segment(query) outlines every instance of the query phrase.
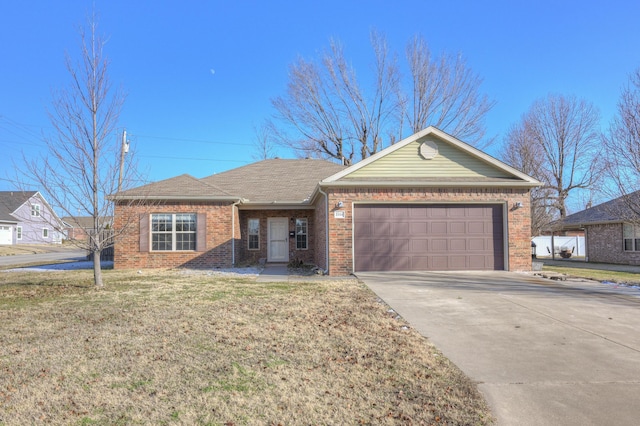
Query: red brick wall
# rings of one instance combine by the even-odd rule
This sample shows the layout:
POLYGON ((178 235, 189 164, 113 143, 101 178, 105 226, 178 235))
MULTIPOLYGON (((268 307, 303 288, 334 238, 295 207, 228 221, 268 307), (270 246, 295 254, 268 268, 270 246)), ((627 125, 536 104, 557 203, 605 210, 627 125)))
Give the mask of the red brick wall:
POLYGON ((316 203, 314 213, 314 219, 315 227, 314 225, 315 247, 315 264, 323 270, 328 270, 326 250, 326 245, 327 227, 326 223, 327 217, 326 199, 322 194, 316 203))
POLYGON ((623 224, 604 224, 598 225, 588 226, 585 239, 588 262, 595 262, 621 264, 640 265, 640 252, 630 252, 624 251, 623 240, 623 224))
POLYGON ((168 202, 157 205, 148 206, 141 205, 133 206, 116 205, 115 210, 114 227, 117 231, 126 227, 127 232, 115 243, 114 268, 121 269, 190 267, 197 268, 231 267, 232 263, 232 244, 231 217, 233 209, 231 203, 191 202, 178 203, 168 202), (193 251, 177 252, 140 252, 140 228, 139 219, 142 214, 148 215, 153 213, 204 213, 206 217, 206 246, 204 251, 200 252, 193 251))
POLYGON ((394 188, 370 188, 366 189, 332 188, 326 191, 329 195, 329 236, 330 242, 329 263, 330 275, 338 276, 347 275, 353 272, 352 243, 352 214, 354 202, 391 202, 395 203, 410 202, 435 203, 499 203, 508 205, 506 216, 507 226, 505 237, 508 242, 508 263, 510 271, 531 271, 530 224, 530 195, 528 189, 508 188, 394 188), (335 219, 334 210, 344 210, 345 219, 335 219), (515 202, 523 203, 521 208, 513 209, 515 202), (343 207, 336 208, 338 201, 343 201, 343 207))
POLYGON ((239 244, 239 250, 240 254, 239 258, 241 263, 256 263, 261 259, 267 259, 268 241, 268 218, 278 218, 287 217, 289 225, 289 231, 295 231, 295 221, 289 220, 292 218, 306 218, 308 222, 308 249, 304 250, 300 250, 296 249, 296 238, 289 238, 289 261, 299 260, 309 264, 315 264, 315 243, 316 239, 315 232, 315 219, 313 210, 240 210, 240 232, 241 240, 239 244), (260 219, 260 246, 259 250, 248 250, 248 219, 260 219))

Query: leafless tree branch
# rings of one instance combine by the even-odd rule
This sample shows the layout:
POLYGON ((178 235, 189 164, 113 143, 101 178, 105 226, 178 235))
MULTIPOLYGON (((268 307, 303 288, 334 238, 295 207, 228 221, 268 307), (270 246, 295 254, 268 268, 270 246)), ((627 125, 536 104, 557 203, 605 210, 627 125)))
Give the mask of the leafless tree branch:
MULTIPOLYGON (((81 50, 80 59, 77 63, 67 54, 66 65, 70 78, 70 86, 54 93, 49 118, 54 131, 51 136, 45 138, 46 152, 39 158, 24 158, 26 175, 23 181, 42 189, 54 209, 68 216, 91 216, 93 224, 88 239, 71 241, 93 255, 95 286, 103 287, 100 259, 101 251, 127 232, 127 226, 117 229, 110 229, 112 223, 106 218, 113 217, 114 205, 105 198, 118 191, 121 139, 115 134, 117 122, 125 97, 121 90, 112 88, 108 72, 109 62, 104 54, 104 40, 98 36, 96 17, 92 15, 85 29, 81 29, 81 50)), ((133 150, 126 156, 123 180, 124 189, 138 182, 133 150)))
POLYGON ((384 36, 372 31, 373 66, 371 74, 358 74, 347 60, 342 44, 332 39, 328 49, 318 61, 297 60, 290 68, 286 94, 271 100, 277 115, 269 124, 270 131, 278 143, 298 151, 324 158, 334 158, 348 165, 368 157, 401 138, 407 125, 412 134, 431 124, 475 144, 485 136, 484 117, 494 104, 478 91, 482 80, 469 69, 461 56, 442 55, 434 61, 425 41, 417 36, 406 49, 412 88, 407 94, 402 91, 401 76, 396 55, 391 52, 384 36), (362 75, 369 77, 366 84, 362 83, 362 75), (411 101, 413 107, 406 107, 411 101))

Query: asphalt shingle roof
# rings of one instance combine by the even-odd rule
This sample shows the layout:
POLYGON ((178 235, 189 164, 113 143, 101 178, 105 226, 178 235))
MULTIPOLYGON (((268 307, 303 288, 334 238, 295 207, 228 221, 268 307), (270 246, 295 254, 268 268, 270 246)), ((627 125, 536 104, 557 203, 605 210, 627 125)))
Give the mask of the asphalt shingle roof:
POLYGON ((152 183, 118 193, 118 197, 150 197, 159 198, 164 197, 169 198, 174 197, 178 198, 193 197, 219 197, 232 199, 234 195, 214 185, 209 184, 192 176, 187 174, 182 175, 152 183))
MULTIPOLYGON (((77 228, 90 229, 94 227, 93 218, 92 216, 66 216, 62 218, 63 222, 73 227, 77 228)), ((104 217, 100 217, 99 220, 102 223, 112 223, 113 220, 111 216, 106 216, 104 217)))
POLYGON ((29 191, 25 192, 17 191, 0 191, 0 221, 6 221, 15 222, 16 218, 11 214, 38 192, 34 191, 29 191))
POLYGON ((228 192, 248 200, 251 203, 270 203, 274 202, 285 203, 289 202, 300 203, 308 199, 311 195, 320 181, 343 170, 345 166, 324 160, 312 159, 268 159, 217 174, 212 175, 201 179, 202 182, 219 187, 228 192))
POLYGON ((612 222, 620 222, 630 220, 638 220, 637 216, 629 206, 640 207, 640 190, 581 211, 568 216, 560 222, 561 226, 566 227, 576 226, 584 224, 590 224, 612 222))

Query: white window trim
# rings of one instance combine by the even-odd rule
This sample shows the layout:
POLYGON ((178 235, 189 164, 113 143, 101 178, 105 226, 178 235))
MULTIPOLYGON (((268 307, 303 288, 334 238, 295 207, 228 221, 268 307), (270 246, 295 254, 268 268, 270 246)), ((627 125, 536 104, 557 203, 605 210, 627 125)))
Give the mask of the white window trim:
POLYGON ((247 236, 248 234, 247 241, 247 249, 251 251, 259 251, 260 249, 260 219, 256 218, 249 218, 247 222, 247 236), (251 234, 250 231, 251 227, 250 226, 251 221, 257 221, 258 223, 258 229, 257 234, 251 234), (251 241, 251 236, 253 235, 257 235, 258 239, 258 243, 256 248, 252 248, 250 245, 251 241))
POLYGON ((197 238, 198 234, 197 227, 197 213, 151 213, 149 220, 149 251, 156 253, 188 252, 194 252, 197 247, 197 238), (153 215, 171 215, 172 225, 172 229, 171 233, 172 237, 171 246, 172 246, 171 250, 153 250, 153 237, 154 233, 153 228, 153 215), (177 244, 177 240, 176 235, 180 233, 186 233, 176 231, 176 215, 186 214, 195 216, 196 229, 193 233, 194 237, 195 246, 193 250, 180 250, 176 249, 177 244))
POLYGON ((17 240, 22 240, 22 226, 17 226, 16 229, 16 236, 17 240))
POLYGON ((636 244, 637 241, 640 240, 640 226, 632 223, 623 223, 623 239, 622 237, 623 252, 636 252, 640 251, 640 244, 636 244), (631 239, 631 245, 633 247, 629 250, 626 249, 626 240, 631 239), (625 231, 629 226, 631 229, 631 238, 627 238, 625 231))
POLYGON ((309 246, 309 231, 308 218, 296 218, 295 225, 296 250, 308 250, 309 246), (298 221, 303 221, 305 224, 305 247, 302 248, 298 247, 297 230, 298 221))
POLYGON ((43 228, 42 229, 42 238, 47 239, 49 238, 49 228, 45 227, 43 228))
POLYGON ((41 205, 39 204, 32 204, 31 207, 31 216, 34 217, 40 217, 41 215, 41 205))

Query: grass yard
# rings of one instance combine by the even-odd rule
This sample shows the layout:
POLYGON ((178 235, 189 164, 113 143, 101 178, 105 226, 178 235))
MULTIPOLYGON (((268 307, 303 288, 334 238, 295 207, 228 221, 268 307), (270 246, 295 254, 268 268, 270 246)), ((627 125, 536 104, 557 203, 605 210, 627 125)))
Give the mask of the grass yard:
POLYGON ((635 285, 640 284, 640 274, 631 272, 612 271, 610 270, 592 269, 571 267, 553 266, 545 265, 543 269, 546 271, 558 272, 573 277, 584 278, 599 281, 609 281, 618 283, 635 284, 635 285))
POLYGON ((304 424, 443 424, 470 425, 491 424, 492 418, 474 384, 413 329, 387 309, 366 287, 357 281, 260 284, 249 278, 233 278, 180 271, 104 271, 105 290, 93 290, 91 271, 31 273, 0 271, 0 425, 49 424, 93 425, 97 424, 291 425, 304 424))

